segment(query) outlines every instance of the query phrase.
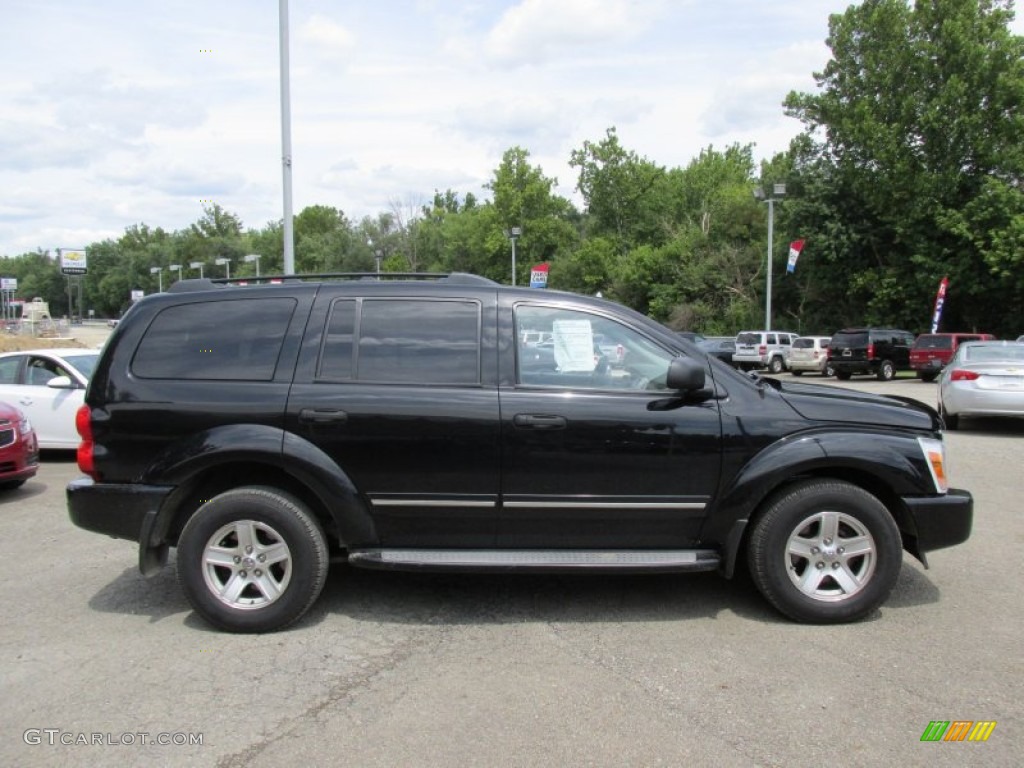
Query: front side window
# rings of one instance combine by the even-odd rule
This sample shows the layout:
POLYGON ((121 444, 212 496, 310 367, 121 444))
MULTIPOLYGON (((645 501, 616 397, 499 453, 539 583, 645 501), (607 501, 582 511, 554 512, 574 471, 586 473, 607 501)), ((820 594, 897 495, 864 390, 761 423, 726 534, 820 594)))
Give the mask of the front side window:
POLYGON ((664 389, 672 354, 638 332, 610 318, 578 310, 531 305, 520 305, 515 310, 516 336, 521 340, 535 333, 545 334, 546 341, 536 344, 519 343, 517 351, 517 383, 524 386, 533 386, 580 389, 655 390, 664 389))

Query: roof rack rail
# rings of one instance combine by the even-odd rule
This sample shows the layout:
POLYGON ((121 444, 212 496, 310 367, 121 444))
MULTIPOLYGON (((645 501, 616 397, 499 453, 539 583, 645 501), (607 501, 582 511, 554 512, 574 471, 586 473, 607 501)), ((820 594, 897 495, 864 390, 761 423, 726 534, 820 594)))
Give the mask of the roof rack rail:
POLYGON ((194 287, 182 288, 178 290, 200 290, 229 285, 243 285, 324 280, 427 280, 451 282, 459 284, 498 285, 495 281, 481 276, 463 272, 441 273, 419 272, 339 272, 329 273, 247 276, 227 278, 216 278, 192 279, 175 283, 174 286, 180 286, 184 283, 196 283, 194 287))

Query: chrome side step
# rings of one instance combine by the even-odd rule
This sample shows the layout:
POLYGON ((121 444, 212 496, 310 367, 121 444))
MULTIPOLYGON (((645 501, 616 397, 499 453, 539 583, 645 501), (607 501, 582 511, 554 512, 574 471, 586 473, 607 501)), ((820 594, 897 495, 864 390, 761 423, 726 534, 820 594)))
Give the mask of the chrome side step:
POLYGON ((719 553, 713 550, 503 550, 419 549, 366 549, 349 551, 348 561, 353 566, 371 569, 496 572, 520 571, 529 572, 661 572, 708 571, 718 569, 721 559, 719 553))

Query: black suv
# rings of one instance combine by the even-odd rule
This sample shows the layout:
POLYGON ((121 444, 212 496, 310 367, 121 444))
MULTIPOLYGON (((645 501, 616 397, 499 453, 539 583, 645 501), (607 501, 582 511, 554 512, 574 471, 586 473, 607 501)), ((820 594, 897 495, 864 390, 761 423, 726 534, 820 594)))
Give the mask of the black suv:
POLYGON ((871 374, 884 381, 893 379, 897 371, 910 370, 910 351, 915 339, 914 334, 908 331, 883 328, 849 328, 838 331, 832 335, 828 353, 828 361, 838 379, 847 380, 854 374, 871 374))
POLYGON ((933 409, 905 401, 742 375, 654 321, 606 300, 552 291, 505 287, 475 276, 403 276, 390 280, 336 276, 266 278, 244 287, 232 281, 187 280, 138 302, 112 331, 78 414, 80 478, 67 487, 71 520, 86 529, 139 542, 140 570, 155 573, 175 545, 180 583, 194 609, 214 625, 230 631, 274 631, 300 618, 319 596, 332 558, 365 568, 448 571, 720 572, 729 577, 744 558, 760 591, 783 613, 802 622, 844 622, 874 612, 897 583, 902 547, 924 561, 925 552, 965 541, 970 533, 973 503, 969 492, 947 489, 941 423, 933 409))

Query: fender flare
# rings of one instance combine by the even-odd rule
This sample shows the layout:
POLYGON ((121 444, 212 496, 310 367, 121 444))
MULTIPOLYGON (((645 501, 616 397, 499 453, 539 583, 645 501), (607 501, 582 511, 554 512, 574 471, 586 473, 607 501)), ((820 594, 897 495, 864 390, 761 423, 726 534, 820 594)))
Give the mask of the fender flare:
POLYGON ((701 541, 721 546, 723 575, 732 576, 747 527, 765 500, 779 489, 802 477, 830 477, 849 481, 876 495, 889 510, 902 532, 914 535, 912 517, 899 497, 935 494, 929 470, 914 434, 895 434, 875 431, 867 441, 863 430, 835 428, 824 428, 788 437, 773 443, 755 456, 724 486, 701 531, 701 541))
POLYGON ((197 433, 171 445, 158 456, 143 475, 140 482, 177 487, 147 526, 149 537, 142 537, 140 548, 153 549, 163 545, 193 479, 219 466, 261 464, 278 468, 309 492, 329 515, 337 528, 338 537, 344 546, 366 546, 377 542, 376 533, 368 507, 349 476, 323 451, 305 439, 277 427, 255 424, 237 424, 217 427, 197 433))

